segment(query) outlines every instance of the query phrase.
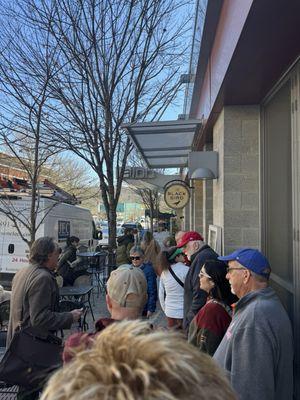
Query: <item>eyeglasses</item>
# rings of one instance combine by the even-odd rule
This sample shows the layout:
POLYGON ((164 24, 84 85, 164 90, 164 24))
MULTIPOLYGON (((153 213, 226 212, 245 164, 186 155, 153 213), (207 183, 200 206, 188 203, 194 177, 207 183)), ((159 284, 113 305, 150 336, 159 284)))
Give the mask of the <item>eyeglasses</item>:
POLYGON ((130 259, 133 260, 140 260, 141 257, 139 256, 131 256, 130 259))
POLYGON ((227 267, 227 273, 229 273, 233 270, 246 270, 246 268, 234 267, 227 267))
POLYGON ((199 278, 204 277, 209 278, 207 279, 212 279, 211 276, 210 277, 207 273, 200 271, 199 276, 199 278))

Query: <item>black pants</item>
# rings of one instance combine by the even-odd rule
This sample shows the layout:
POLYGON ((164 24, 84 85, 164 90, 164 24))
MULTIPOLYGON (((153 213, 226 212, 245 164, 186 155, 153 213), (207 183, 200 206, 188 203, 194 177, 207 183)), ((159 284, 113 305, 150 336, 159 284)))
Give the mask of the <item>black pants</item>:
POLYGON ((40 390, 24 388, 23 387, 19 387, 19 390, 17 396, 17 400, 35 400, 39 398, 40 390))

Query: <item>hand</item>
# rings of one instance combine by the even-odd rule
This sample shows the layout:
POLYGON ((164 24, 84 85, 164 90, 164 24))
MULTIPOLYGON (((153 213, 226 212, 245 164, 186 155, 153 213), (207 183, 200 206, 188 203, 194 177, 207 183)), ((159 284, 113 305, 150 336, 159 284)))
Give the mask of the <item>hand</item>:
POLYGON ((149 319, 154 313, 155 312, 147 311, 147 318, 149 319))
POLYGON ((75 309, 71 311, 71 313, 73 316, 73 322, 77 322, 79 320, 83 313, 83 309, 75 309))

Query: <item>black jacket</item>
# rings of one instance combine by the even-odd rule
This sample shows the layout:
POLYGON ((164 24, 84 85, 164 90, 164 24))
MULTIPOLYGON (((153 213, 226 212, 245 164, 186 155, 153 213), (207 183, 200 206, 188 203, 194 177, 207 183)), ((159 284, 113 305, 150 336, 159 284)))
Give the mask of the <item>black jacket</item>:
POLYGON ((205 244, 200 250, 191 257, 192 262, 185 280, 184 289, 184 313, 183 328, 187 330, 191 321, 197 313, 203 306, 206 302, 207 294, 204 290, 200 289, 199 273, 204 263, 208 260, 217 259, 218 255, 212 248, 205 244))
POLYGON ((71 245, 65 248, 58 262, 58 266, 57 269, 59 274, 64 278, 67 276, 70 269, 70 264, 68 263, 71 263, 75 261, 77 256, 77 249, 75 246, 71 245))

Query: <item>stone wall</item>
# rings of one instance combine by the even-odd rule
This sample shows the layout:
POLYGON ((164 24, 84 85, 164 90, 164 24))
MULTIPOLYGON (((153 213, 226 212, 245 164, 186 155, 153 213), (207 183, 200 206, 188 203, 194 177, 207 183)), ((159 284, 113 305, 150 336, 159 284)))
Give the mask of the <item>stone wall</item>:
POLYGON ((223 109, 214 127, 213 138, 213 147, 219 154, 219 178, 213 182, 213 224, 223 227, 223 249, 226 254, 239 247, 259 247, 259 138, 259 106, 228 106, 223 109))

